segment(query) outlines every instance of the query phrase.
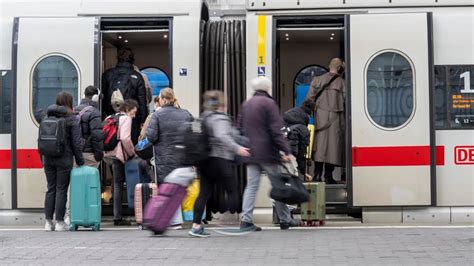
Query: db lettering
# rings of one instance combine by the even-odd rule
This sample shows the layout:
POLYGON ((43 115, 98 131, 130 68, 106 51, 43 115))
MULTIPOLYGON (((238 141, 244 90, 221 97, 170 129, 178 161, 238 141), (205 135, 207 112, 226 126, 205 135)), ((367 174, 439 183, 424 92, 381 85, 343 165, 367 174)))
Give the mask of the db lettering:
POLYGON ((474 146, 459 146, 455 147, 455 164, 460 164, 458 165, 467 164, 474 164, 474 146))

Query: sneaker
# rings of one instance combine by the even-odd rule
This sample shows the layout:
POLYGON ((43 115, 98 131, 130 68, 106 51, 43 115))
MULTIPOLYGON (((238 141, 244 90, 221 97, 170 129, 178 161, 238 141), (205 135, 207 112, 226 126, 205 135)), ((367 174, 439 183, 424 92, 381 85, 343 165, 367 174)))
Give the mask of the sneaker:
POLYGON ((280 223, 280 229, 282 230, 286 230, 290 228, 290 224, 288 223, 280 223))
POLYGON ((53 231, 55 230, 54 225, 51 220, 46 220, 45 227, 45 231, 53 231))
POLYGON ((69 227, 70 223, 70 217, 68 216, 67 215, 64 219, 64 223, 66 223, 69 227))
POLYGON ((61 221, 57 222, 55 227, 55 231, 60 232, 69 231, 69 227, 64 221, 61 221))
POLYGON ((183 229, 182 225, 178 224, 176 225, 172 225, 167 228, 170 230, 179 230, 183 229))
POLYGON ((130 226, 131 224, 132 223, 124 219, 119 219, 121 220, 114 220, 114 226, 130 226))
POLYGON ((262 229, 262 228, 257 226, 252 223, 245 222, 241 222, 240 227, 241 230, 244 231, 261 231, 262 229))
POLYGON ((188 233, 189 235, 194 237, 205 238, 210 236, 210 234, 209 233, 205 231, 203 226, 201 226, 197 229, 195 228, 191 228, 191 229, 188 233))

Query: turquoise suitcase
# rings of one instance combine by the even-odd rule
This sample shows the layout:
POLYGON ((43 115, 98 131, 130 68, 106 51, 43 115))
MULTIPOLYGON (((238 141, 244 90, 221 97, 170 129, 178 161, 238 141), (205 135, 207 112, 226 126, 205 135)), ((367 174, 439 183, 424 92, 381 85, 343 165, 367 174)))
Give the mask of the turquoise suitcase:
POLYGON ((70 227, 71 231, 76 231, 79 226, 88 227, 92 228, 93 231, 100 231, 101 215, 101 198, 100 175, 97 168, 87 166, 83 166, 78 168, 74 168, 71 173, 70 190, 70 207, 71 211, 70 218, 70 227))

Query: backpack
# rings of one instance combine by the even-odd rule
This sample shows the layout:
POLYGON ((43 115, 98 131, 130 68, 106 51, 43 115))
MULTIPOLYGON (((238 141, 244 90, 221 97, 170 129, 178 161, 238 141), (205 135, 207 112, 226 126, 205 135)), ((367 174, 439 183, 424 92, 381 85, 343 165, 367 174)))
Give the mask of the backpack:
POLYGON ((83 125, 82 121, 82 117, 85 113, 85 112, 93 110, 94 107, 92 106, 87 106, 83 108, 76 116, 79 122, 80 127, 82 136, 84 139, 85 135, 85 132, 83 130, 82 123, 83 125))
POLYGON ((206 119, 213 114, 207 116, 203 119, 196 119, 191 122, 186 122, 178 128, 177 137, 177 143, 175 146, 176 152, 178 155, 179 161, 182 166, 195 166, 200 164, 209 158, 210 152, 211 150, 209 138, 210 139, 209 129, 205 124, 206 119))
POLYGON ((104 136, 104 151, 111 151, 115 149, 119 142, 118 137, 119 123, 119 119, 122 114, 114 114, 105 118, 104 122, 103 123, 103 127, 102 132, 104 136))
POLYGON ((112 81, 111 85, 110 85, 113 91, 112 95, 111 96, 111 105, 115 111, 115 112, 119 112, 119 108, 123 103, 126 95, 130 86, 131 81, 131 77, 129 76, 133 73, 130 71, 126 71, 118 70, 118 72, 114 75, 114 79, 112 81))
POLYGON ((66 147, 67 129, 66 119, 61 117, 49 116, 42 120, 39 127, 38 144, 38 149, 40 154, 45 156, 58 157, 63 155, 66 147))

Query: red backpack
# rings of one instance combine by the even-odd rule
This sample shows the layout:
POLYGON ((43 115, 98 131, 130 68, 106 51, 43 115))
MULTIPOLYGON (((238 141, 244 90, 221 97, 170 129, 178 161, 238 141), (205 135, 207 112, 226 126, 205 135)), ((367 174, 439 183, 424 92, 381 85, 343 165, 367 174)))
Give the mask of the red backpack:
POLYGON ((104 151, 111 151, 115 149, 119 142, 118 137, 119 123, 119 119, 122 114, 114 114, 105 118, 104 122, 103 123, 103 127, 102 132, 104 136, 104 151))

